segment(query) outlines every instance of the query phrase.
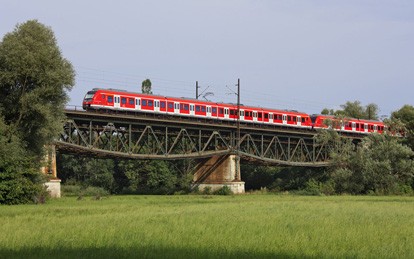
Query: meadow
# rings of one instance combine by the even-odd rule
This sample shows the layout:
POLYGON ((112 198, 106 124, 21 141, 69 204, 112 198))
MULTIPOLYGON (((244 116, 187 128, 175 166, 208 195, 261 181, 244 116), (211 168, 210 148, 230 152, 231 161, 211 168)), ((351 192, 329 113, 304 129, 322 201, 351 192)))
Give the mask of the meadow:
POLYGON ((0 206, 0 258, 279 258, 414 258, 414 197, 335 196, 325 197, 315 197, 284 195, 246 195, 231 196, 182 195, 168 196, 110 196, 97 201, 88 196, 78 201, 75 196, 51 200, 43 205, 0 206))

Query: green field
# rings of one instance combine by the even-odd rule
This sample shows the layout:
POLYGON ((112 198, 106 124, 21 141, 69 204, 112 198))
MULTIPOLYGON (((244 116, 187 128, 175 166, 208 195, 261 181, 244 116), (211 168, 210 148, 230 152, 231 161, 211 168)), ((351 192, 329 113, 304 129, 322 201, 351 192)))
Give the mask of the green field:
POLYGON ((325 197, 268 195, 213 196, 192 195, 174 196, 112 196, 102 200, 67 198, 52 200, 44 205, 0 206, 0 258, 91 258, 116 258, 123 257, 146 258, 259 258, 266 257, 329 258, 336 257, 359 258, 414 258, 414 197, 362 197, 347 196, 325 197))

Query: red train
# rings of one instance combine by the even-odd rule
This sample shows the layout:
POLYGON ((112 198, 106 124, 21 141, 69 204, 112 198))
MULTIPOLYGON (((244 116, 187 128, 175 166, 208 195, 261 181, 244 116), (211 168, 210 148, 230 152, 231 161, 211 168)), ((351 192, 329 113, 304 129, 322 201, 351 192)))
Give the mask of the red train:
MULTIPOLYGON (((114 89, 104 89, 96 88, 91 91, 88 91, 83 100, 83 109, 88 110, 92 109, 97 110, 101 109, 118 110, 164 114, 221 120, 237 120, 237 105, 233 104, 219 103, 209 102, 185 98, 168 97, 135 93, 114 89)), ((326 120, 336 121, 333 116, 319 115, 310 115, 301 112, 254 107, 241 105, 240 108, 240 121, 247 123, 258 123, 300 128, 328 128, 326 120)), ((345 122, 333 123, 331 127, 337 130, 345 132, 364 133, 369 133, 373 132, 384 133, 384 124, 379 121, 353 119, 349 118, 345 122)))

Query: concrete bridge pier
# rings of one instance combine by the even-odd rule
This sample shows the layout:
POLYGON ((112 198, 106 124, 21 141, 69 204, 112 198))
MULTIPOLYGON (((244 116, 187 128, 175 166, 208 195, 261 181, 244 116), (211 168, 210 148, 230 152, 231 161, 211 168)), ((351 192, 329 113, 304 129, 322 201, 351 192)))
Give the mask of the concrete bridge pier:
POLYGON ((235 155, 228 155, 224 156, 214 156, 205 161, 202 162, 197 165, 193 179, 193 188, 197 188, 201 191, 205 190, 205 188, 209 188, 213 191, 217 190, 223 187, 223 186, 227 186, 231 189, 233 193, 238 194, 245 192, 245 183, 241 181, 240 172, 240 158, 235 155))
POLYGON ((51 197, 54 198, 60 198, 61 196, 61 180, 57 177, 56 160, 56 149, 55 145, 49 145, 45 147, 45 151, 46 149, 44 160, 45 164, 46 165, 41 168, 42 173, 48 176, 48 180, 45 184, 46 187, 49 192, 51 197))

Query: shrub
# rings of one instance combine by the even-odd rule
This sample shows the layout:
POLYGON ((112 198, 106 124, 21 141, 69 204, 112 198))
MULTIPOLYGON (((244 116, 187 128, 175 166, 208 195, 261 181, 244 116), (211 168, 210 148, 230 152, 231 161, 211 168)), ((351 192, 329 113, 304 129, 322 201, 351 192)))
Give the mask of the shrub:
POLYGON ((226 185, 217 190, 213 192, 213 194, 218 195, 232 195, 233 193, 231 189, 226 185))
POLYGON ((211 191, 211 187, 208 187, 208 186, 204 188, 202 192, 202 194, 206 195, 210 195, 212 192, 211 191))

